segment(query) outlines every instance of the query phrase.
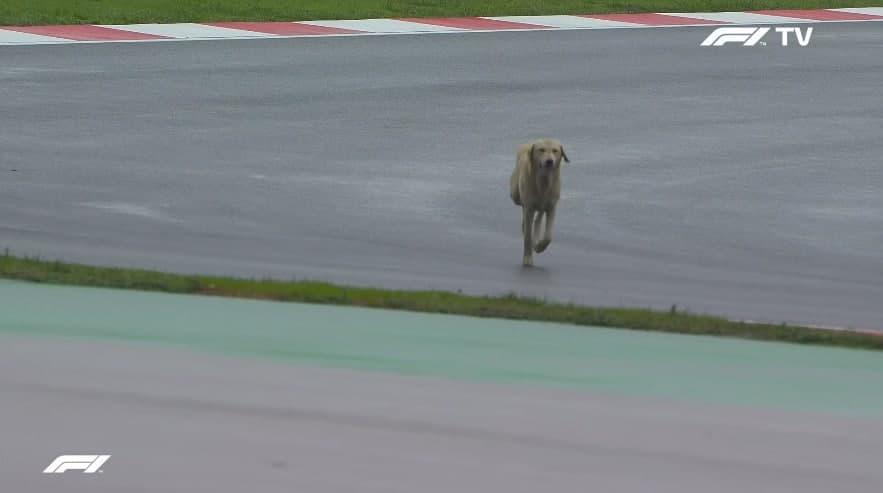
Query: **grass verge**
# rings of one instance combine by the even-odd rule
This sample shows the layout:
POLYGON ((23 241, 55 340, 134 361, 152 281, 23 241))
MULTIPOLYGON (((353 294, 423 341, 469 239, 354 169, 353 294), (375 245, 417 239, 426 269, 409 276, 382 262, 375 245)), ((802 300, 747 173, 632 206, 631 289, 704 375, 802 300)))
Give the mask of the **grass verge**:
POLYGON ((6 251, 0 257, 0 278, 46 283, 257 299, 356 306, 485 317, 564 323, 568 324, 701 335, 710 335, 782 342, 883 350, 883 336, 870 334, 795 326, 739 322, 710 316, 692 314, 676 310, 656 311, 646 309, 604 308, 555 303, 511 295, 492 297, 433 291, 402 291, 342 286, 321 282, 241 279, 213 276, 177 274, 145 270, 95 266, 17 256, 6 251))
POLYGON ((645 12, 736 11, 766 9, 797 9, 880 6, 880 0, 596 0, 489 0, 480 2, 473 0, 342 0, 338 1, 318 0, 3 0, 0 4, 0 25, 71 24, 115 24, 225 21, 263 21, 380 18, 394 17, 581 14, 617 12, 645 12))

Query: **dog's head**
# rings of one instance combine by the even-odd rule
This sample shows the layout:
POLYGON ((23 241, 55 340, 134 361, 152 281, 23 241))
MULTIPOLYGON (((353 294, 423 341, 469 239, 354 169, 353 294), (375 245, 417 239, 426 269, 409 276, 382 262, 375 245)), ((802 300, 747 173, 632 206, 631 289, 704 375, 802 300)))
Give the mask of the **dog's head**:
POLYGON ((556 139, 539 139, 532 142, 529 152, 530 160, 531 164, 535 170, 542 174, 548 174, 557 170, 560 166, 562 160, 568 163, 570 162, 560 141, 556 139))

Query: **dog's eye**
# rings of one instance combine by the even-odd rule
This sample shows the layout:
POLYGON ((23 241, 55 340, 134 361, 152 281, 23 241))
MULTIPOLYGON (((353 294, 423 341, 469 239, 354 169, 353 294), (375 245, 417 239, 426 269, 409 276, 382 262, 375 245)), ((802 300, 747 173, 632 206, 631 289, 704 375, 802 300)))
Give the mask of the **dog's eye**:
POLYGON ((556 149, 555 149, 551 152, 556 153, 560 152, 556 149))
POLYGON ((539 148, 538 151, 542 153, 543 152, 545 152, 545 149, 543 148, 539 148))

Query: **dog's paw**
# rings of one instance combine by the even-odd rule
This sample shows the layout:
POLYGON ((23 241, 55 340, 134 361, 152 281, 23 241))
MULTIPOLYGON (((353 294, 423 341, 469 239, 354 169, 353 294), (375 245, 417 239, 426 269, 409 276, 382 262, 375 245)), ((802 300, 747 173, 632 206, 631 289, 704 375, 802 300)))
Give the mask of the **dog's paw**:
POLYGON ((546 250, 546 249, 549 245, 552 239, 546 238, 543 239, 537 242, 534 249, 536 253, 540 253, 546 250))
POLYGON ((524 256, 523 258, 522 265, 525 267, 532 267, 533 265, 533 260, 531 256, 524 256))

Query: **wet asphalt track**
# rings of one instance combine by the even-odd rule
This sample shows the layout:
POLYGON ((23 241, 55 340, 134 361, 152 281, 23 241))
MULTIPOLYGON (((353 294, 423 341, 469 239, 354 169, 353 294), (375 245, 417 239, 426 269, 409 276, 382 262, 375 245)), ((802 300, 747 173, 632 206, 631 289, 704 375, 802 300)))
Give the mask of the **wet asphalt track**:
POLYGON ((879 23, 817 25, 809 47, 699 48, 709 27, 580 31, 0 48, 0 150, 0 246, 22 253, 107 264, 253 276, 302 277, 390 287, 459 289, 481 293, 515 292, 600 305, 677 306, 740 318, 883 328, 883 166, 883 83, 883 29, 879 23), (560 136, 573 162, 565 171, 563 198, 553 243, 531 271, 520 269, 520 214, 506 196, 515 145, 535 135, 560 136))

